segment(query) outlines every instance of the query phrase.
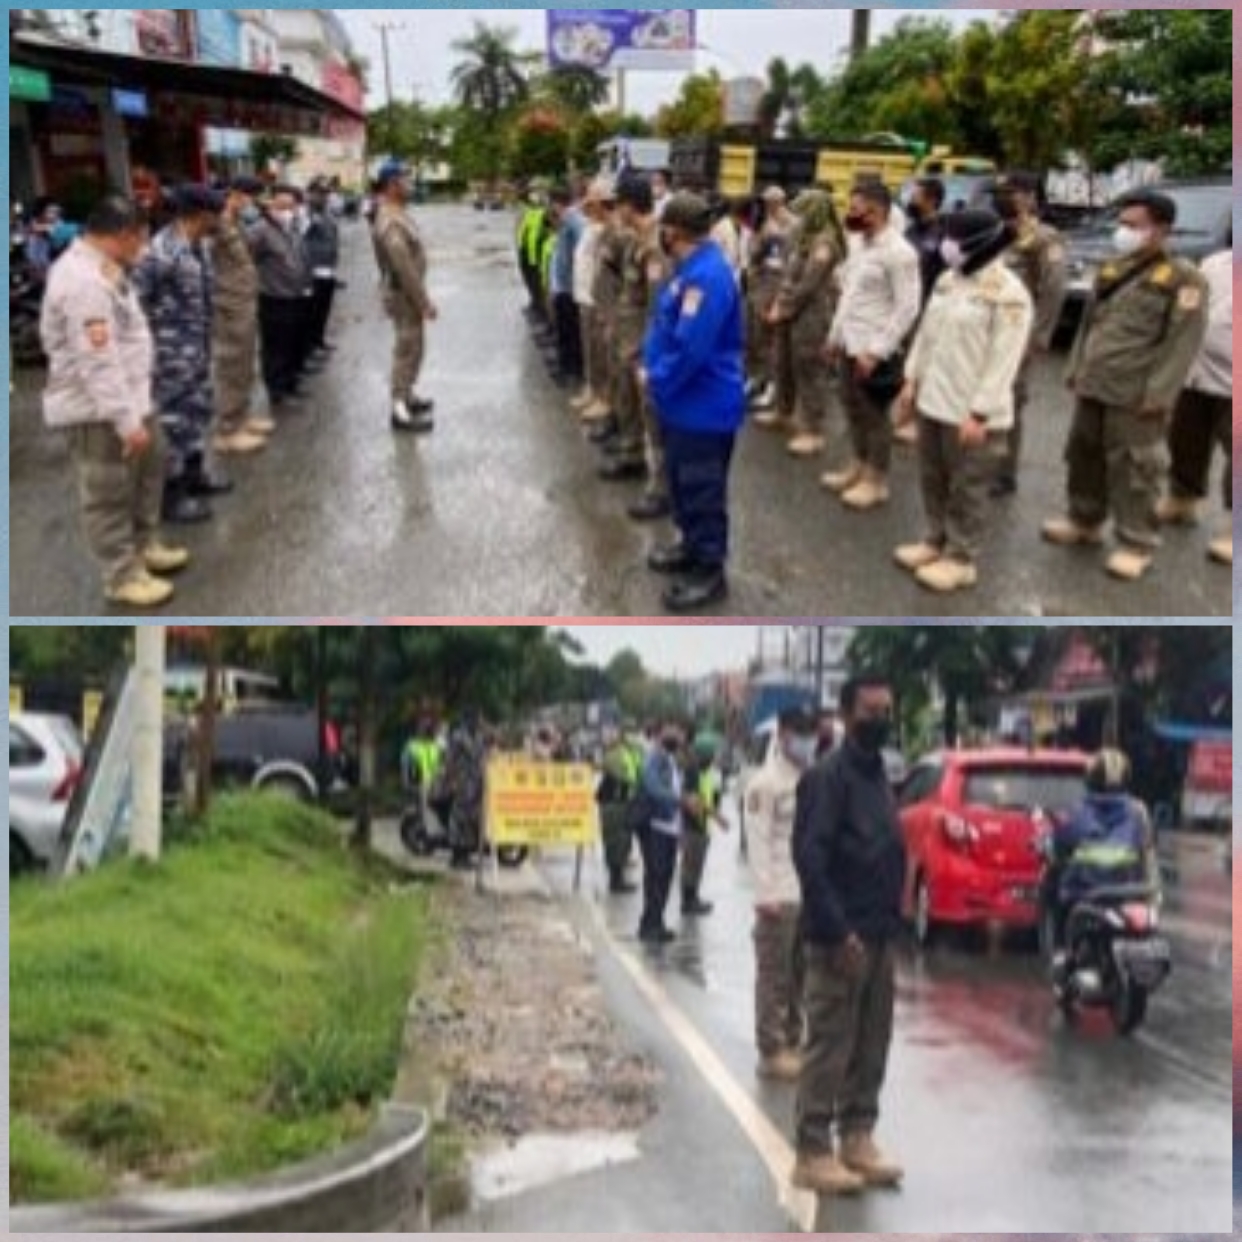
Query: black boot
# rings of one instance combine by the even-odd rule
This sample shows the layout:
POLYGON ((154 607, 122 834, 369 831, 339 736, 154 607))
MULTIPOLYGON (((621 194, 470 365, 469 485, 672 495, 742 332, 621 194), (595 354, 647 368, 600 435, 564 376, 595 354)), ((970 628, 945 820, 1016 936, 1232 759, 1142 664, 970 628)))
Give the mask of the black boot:
POLYGON ((665 592, 663 602, 668 611, 673 614, 698 612, 724 600, 728 597, 728 582, 722 567, 698 567, 686 575, 665 592))
POLYGON ((617 895, 631 894, 637 890, 637 886, 629 882, 625 879, 624 869, 615 868, 610 870, 610 893, 617 895))
POLYGON ((713 904, 702 901, 697 892, 687 892, 683 893, 681 913, 685 917, 705 917, 711 914, 714 908, 713 904))
POLYGON ((162 508, 162 518, 165 523, 172 525, 196 525, 206 523, 212 519, 212 510, 205 500, 190 493, 186 480, 184 479, 171 480, 166 484, 162 508))
POLYGON ((213 497, 232 493, 235 489, 235 484, 231 479, 208 470, 202 455, 194 455, 187 458, 184 480, 186 493, 191 497, 199 499, 209 499, 213 497))

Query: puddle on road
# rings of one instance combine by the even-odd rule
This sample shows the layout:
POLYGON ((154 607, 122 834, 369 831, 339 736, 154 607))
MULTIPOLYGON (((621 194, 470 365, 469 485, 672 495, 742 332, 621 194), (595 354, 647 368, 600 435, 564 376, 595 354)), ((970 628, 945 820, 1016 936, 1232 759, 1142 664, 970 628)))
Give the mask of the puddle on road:
POLYGON ((638 1134, 583 1133, 572 1135, 532 1135, 502 1147, 482 1150, 473 1158, 471 1174, 472 1193, 476 1203, 485 1204, 509 1198, 574 1177, 638 1159, 640 1154, 638 1134))

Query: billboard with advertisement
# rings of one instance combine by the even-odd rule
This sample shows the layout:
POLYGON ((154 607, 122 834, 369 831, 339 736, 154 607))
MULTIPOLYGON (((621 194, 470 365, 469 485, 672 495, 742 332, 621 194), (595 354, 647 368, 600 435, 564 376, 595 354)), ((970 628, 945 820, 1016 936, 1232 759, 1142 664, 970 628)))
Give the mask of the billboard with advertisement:
POLYGON ((191 26, 192 12, 184 10, 137 9, 135 13, 135 29, 138 51, 144 55, 164 58, 188 60, 193 57, 193 44, 191 26))
POLYGON ((694 9, 675 9, 652 12, 629 10, 567 10, 547 10, 549 64, 553 69, 588 68, 604 73, 622 70, 693 71, 697 36, 697 15, 694 9))

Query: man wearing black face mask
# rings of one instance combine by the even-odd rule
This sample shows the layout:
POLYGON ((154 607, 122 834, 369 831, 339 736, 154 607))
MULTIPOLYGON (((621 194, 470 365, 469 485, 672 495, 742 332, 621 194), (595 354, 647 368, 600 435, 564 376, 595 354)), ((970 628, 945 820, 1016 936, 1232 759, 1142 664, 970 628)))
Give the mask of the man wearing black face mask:
POLYGON ((847 730, 847 741, 799 783, 793 835, 793 853, 802 893, 804 935, 807 943, 805 996, 809 1034, 799 1089, 795 1186, 823 1194, 853 1194, 870 1185, 891 1186, 901 1181, 904 1172, 881 1154, 873 1141, 891 1042, 895 994, 895 940, 900 932, 906 856, 895 799, 887 778, 883 750, 891 731, 893 696, 885 678, 868 674, 851 679, 842 690, 841 707, 847 730))
POLYGON ((643 811, 637 833, 642 853, 644 874, 644 905, 638 938, 645 943, 659 945, 672 941, 676 937, 665 925, 665 914, 676 867, 683 827, 683 813, 699 813, 699 802, 693 794, 687 794, 680 757, 683 746, 683 732, 677 724, 669 722, 661 730, 658 744, 651 748, 643 765, 640 784, 643 811))

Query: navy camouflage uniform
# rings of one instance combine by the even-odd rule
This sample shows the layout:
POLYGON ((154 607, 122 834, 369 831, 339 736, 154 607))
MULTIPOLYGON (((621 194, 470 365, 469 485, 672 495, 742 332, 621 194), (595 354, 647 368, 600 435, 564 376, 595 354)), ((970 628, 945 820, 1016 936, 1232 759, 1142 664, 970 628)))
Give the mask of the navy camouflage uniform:
POLYGON ((158 234, 135 272, 134 282, 151 328, 155 350, 153 401, 167 440, 169 479, 179 479, 187 474, 191 461, 202 460, 214 411, 211 358, 212 276, 210 261, 202 247, 192 244, 175 223, 158 234))

